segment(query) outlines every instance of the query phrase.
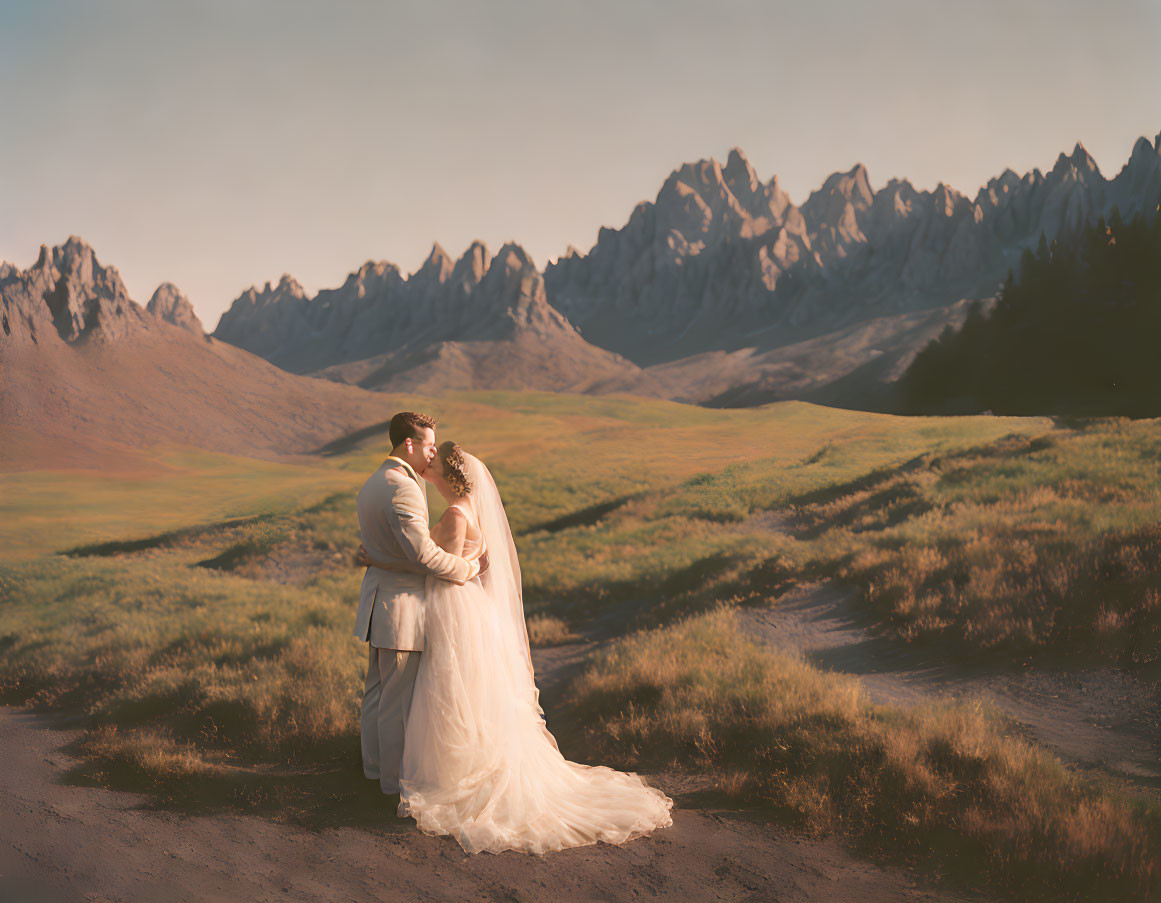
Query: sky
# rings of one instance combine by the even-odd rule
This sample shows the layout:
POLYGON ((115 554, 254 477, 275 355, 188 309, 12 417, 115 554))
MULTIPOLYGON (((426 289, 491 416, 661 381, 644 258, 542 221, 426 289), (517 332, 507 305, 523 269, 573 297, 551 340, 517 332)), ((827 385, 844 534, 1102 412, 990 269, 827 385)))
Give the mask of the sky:
POLYGON ((115 264, 134 299, 144 304, 161 281, 173 281, 190 299, 208 330, 240 292, 290 273, 311 292, 338 285, 365 260, 389 260, 410 274, 437 242, 455 258, 476 238, 495 252, 506 241, 518 241, 541 267, 572 245, 587 252, 602 226, 621 227, 638 202, 653 199, 667 175, 681 164, 742 149, 764 181, 774 176, 798 205, 832 173, 863 162, 875 190, 896 176, 928 190, 942 181, 969 195, 1006 168, 1047 170, 1080 140, 1110 179, 1122 168, 1136 138, 1161 133, 1161 0, 858 0, 666 2, 513 0, 402 3, 343 0, 146 0, 0 0, 0 259, 28 268, 43 244, 58 245, 75 233, 91 244, 102 264, 115 264))

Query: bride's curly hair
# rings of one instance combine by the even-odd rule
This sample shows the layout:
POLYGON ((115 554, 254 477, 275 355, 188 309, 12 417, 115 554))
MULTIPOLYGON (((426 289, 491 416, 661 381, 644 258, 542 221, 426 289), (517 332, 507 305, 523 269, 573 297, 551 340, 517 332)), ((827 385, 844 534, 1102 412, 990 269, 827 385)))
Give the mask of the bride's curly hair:
POLYGON ((443 469, 446 480, 456 495, 462 497, 471 493, 472 487, 465 470, 465 461, 461 448, 454 442, 449 440, 444 442, 439 446, 437 454, 443 465, 443 469))

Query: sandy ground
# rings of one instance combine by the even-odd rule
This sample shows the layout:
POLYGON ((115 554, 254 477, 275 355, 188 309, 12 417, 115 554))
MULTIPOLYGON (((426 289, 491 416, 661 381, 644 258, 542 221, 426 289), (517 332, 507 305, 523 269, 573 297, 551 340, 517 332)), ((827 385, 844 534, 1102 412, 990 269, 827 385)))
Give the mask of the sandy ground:
MULTIPOLYGON (((65 901, 435 901, 620 901, 656 899, 690 901, 892 901, 967 901, 981 898, 930 888, 904 868, 878 866, 852 854, 838 841, 815 842, 798 837, 757 814, 678 803, 672 827, 620 847, 598 845, 537 857, 517 853, 466 855, 451 839, 428 837, 394 815, 395 797, 383 797, 383 826, 373 831, 353 827, 297 828, 253 816, 222 814, 192 816, 155 807, 147 796, 73 784, 67 775, 76 762, 65 749, 78 733, 47 716, 9 707, 0 711, 0 900, 10 903, 65 901)), ((535 650, 538 678, 547 699, 582 659, 589 643, 535 650)))
POLYGON ((820 666, 858 676, 873 702, 911 706, 942 695, 985 700, 1013 720, 1015 728, 1081 768, 1118 777, 1134 792, 1161 800, 1161 696, 1157 687, 1116 668, 1053 669, 955 666, 906 649, 874 635, 860 619, 851 590, 828 584, 811 584, 798 587, 770 608, 739 610, 739 619, 748 633, 777 649, 801 653, 820 666))

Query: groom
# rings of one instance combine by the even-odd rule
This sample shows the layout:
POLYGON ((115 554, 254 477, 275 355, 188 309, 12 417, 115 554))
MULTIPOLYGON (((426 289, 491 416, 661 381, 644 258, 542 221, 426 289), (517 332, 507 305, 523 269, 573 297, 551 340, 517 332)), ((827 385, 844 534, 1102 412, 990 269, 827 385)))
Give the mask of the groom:
POLYGON ((430 539, 426 493, 421 476, 436 455, 435 420, 417 412, 399 412, 388 424, 392 452, 358 492, 357 508, 362 542, 370 562, 362 583, 355 636, 369 643, 369 658, 361 715, 361 741, 364 775, 379 782, 384 794, 399 793, 398 779, 404 741, 404 730, 424 639, 425 580, 428 574, 462 584, 477 575, 480 565, 444 551, 430 539))

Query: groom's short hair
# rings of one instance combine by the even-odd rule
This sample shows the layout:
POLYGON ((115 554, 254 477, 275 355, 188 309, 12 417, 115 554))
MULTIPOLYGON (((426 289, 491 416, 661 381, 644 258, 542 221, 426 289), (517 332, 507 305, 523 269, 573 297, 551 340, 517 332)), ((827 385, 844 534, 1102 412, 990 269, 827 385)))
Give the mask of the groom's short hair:
POLYGON ((436 423, 435 419, 426 415, 414 412, 404 411, 395 414, 391 419, 389 425, 389 438, 393 448, 397 448, 408 438, 416 440, 421 438, 420 434, 422 430, 430 428, 434 430, 436 423))

